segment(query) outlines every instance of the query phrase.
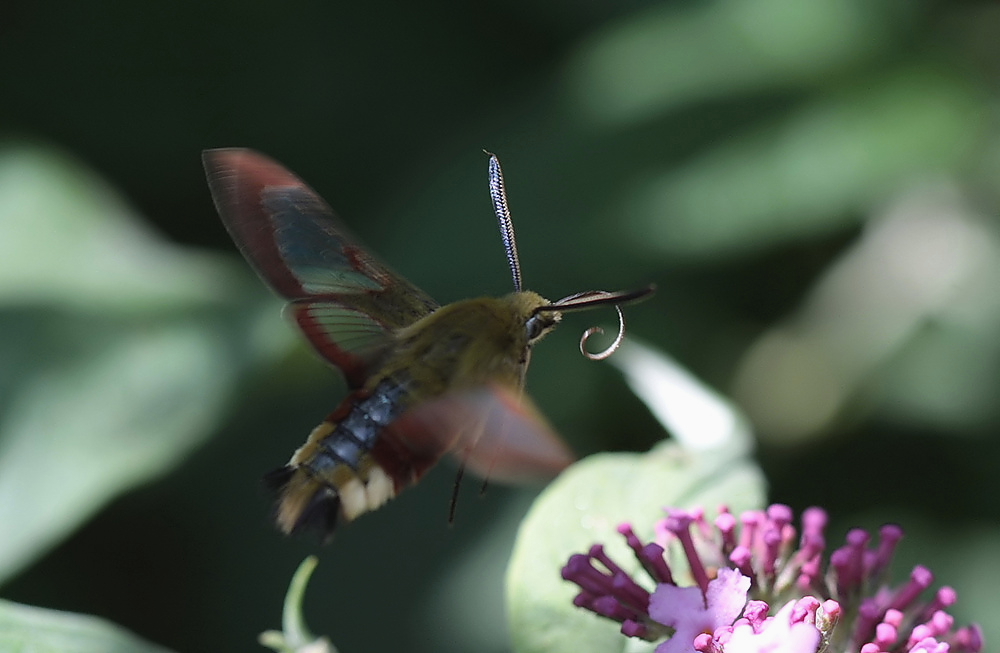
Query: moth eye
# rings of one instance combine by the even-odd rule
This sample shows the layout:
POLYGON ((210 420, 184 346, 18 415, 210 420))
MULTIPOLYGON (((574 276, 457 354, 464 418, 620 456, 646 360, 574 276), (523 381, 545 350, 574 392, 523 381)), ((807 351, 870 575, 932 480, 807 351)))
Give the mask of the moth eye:
POLYGON ((528 319, 525 326, 528 342, 531 343, 541 337, 548 328, 554 323, 550 316, 542 314, 535 314, 528 319))

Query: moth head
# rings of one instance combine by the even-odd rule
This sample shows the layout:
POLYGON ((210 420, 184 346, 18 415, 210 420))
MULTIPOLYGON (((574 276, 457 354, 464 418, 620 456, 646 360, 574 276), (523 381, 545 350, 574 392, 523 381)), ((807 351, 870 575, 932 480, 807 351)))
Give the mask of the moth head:
POLYGON ((561 313, 557 310, 545 310, 553 304, 543 297, 532 291, 520 291, 509 294, 505 299, 510 307, 516 323, 522 328, 525 343, 529 348, 554 329, 561 320, 561 313))
POLYGON ((608 292, 599 290, 580 292, 551 303, 533 292, 523 291, 521 273, 513 225, 510 214, 501 167, 496 156, 489 152, 489 182, 491 199, 493 203, 510 269, 515 292, 513 296, 516 302, 526 302, 528 311, 523 311, 523 304, 519 313, 527 316, 524 322, 525 333, 529 347, 542 338, 558 324, 564 312, 582 310, 608 305, 613 305, 619 317, 619 329, 616 338, 605 350, 596 353, 588 352, 586 342, 594 335, 604 331, 599 327, 592 327, 585 331, 580 341, 580 350, 584 356, 593 360, 601 360, 611 355, 620 345, 624 337, 625 326, 621 306, 643 300, 652 295, 655 290, 653 285, 633 291, 608 292))

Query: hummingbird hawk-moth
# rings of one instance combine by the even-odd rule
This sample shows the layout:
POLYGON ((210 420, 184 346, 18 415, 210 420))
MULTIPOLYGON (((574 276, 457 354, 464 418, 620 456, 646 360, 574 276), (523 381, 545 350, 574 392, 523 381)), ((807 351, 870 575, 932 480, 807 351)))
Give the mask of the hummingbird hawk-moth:
POLYGON ((270 476, 279 493, 276 521, 281 530, 290 533, 312 525, 331 535, 339 515, 348 521, 377 508, 416 481, 447 452, 457 456, 461 465, 489 478, 509 481, 553 476, 573 461, 573 455, 522 393, 532 346, 554 328, 565 312, 610 305, 618 310, 620 329, 614 344, 600 354, 588 354, 584 343, 597 328, 585 332, 580 349, 592 359, 607 356, 622 339, 624 324, 619 306, 649 297, 652 286, 631 292, 589 291, 552 302, 523 288, 514 235, 498 159, 489 155, 490 191, 514 282, 514 291, 506 296, 471 299, 440 306, 428 295, 382 263, 352 236, 317 193, 276 161, 247 148, 205 150, 203 160, 215 206, 239 250, 267 285, 288 301, 287 311, 316 351, 343 373, 351 392, 310 435, 286 465, 270 476))

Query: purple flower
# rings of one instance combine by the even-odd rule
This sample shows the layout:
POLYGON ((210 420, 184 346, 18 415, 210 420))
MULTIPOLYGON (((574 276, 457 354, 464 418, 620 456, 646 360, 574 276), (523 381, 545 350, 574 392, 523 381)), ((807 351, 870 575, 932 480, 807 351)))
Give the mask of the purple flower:
POLYGON ((764 602, 751 602, 759 605, 749 606, 743 617, 730 627, 718 630, 710 640, 704 636, 695 648, 700 651, 724 651, 728 653, 741 653, 816 652, 823 640, 823 632, 815 625, 821 607, 816 600, 810 597, 797 601, 790 601, 772 617, 767 617, 768 605, 764 602))
POLYGON ((691 644, 697 635, 704 633, 712 633, 718 628, 731 625, 742 612, 747 600, 747 594, 750 587, 750 579, 744 576, 737 569, 720 569, 718 576, 707 583, 705 594, 697 587, 679 587, 668 583, 660 584, 650 599, 649 614, 652 619, 674 629, 674 635, 657 647, 656 653, 680 653, 691 650, 691 644))
POLYGON ((954 589, 943 587, 926 599, 934 578, 927 568, 916 566, 907 582, 894 587, 886 583, 885 573, 903 533, 897 526, 883 526, 876 545, 868 532, 858 529, 848 532, 845 544, 826 556, 826 513, 817 507, 806 510, 801 517, 801 535, 793 524, 793 512, 785 505, 772 505, 765 511, 749 511, 737 517, 724 508, 711 524, 701 511, 667 510, 668 516, 654 527, 655 542, 643 543, 628 524, 618 528, 641 566, 657 585, 651 593, 595 544, 587 554, 573 555, 563 570, 563 577, 581 586, 574 604, 621 623, 623 634, 652 641, 668 638, 657 647, 657 653, 841 653, 976 653, 984 649, 982 630, 976 625, 957 628, 946 610, 958 600, 954 589), (669 547, 679 547, 693 585, 679 586, 664 554, 669 547))

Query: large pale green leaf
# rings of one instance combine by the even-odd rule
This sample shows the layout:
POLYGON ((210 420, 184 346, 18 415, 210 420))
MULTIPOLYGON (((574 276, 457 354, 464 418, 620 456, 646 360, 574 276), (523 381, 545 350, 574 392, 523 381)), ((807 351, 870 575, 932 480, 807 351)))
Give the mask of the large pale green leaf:
POLYGON ((73 326, 37 320, 37 337, 26 343, 38 357, 33 370, 25 370, 16 387, 8 387, 7 406, 0 422, 0 579, 33 560, 120 491, 165 472, 211 432, 234 378, 235 369, 226 365, 227 353, 217 346, 216 335, 196 322, 152 324, 140 329, 112 322, 88 323, 81 319, 66 318, 73 326), (64 338, 55 361, 51 349, 60 334, 64 338))
POLYGON ((0 652, 7 653, 169 653, 168 649, 145 641, 121 627, 96 617, 23 605, 0 599, 0 652))
POLYGON ((630 382, 666 425, 681 434, 680 443, 664 442, 648 453, 609 453, 592 456, 569 468, 539 497, 521 526, 508 570, 508 609, 515 649, 519 653, 606 652, 624 649, 630 640, 619 634, 618 625, 572 606, 575 586, 561 579, 560 570, 572 554, 586 552, 593 543, 603 543, 611 556, 631 570, 638 566, 616 529, 620 523, 630 522, 641 537, 651 538, 655 522, 664 517, 663 507, 703 507, 710 510, 724 504, 736 511, 760 507, 765 499, 763 477, 749 457, 745 421, 725 400, 703 386, 664 355, 631 342, 619 362, 630 382), (690 408, 698 404, 697 413, 664 408, 674 402, 683 402, 690 408))
POLYGON ((0 151, 0 371, 0 583, 36 559, 116 495, 167 472, 214 432, 241 373, 268 363, 289 342, 286 330, 268 332, 265 327, 278 324, 276 303, 264 300, 263 290, 245 282, 234 262, 189 252, 157 237, 100 181, 74 163, 50 151, 24 148, 0 151))
MULTIPOLYGON (((239 268, 217 256, 172 246, 155 233, 109 184, 71 158, 51 149, 23 146, 0 147, 0 263, 0 302, 30 304, 53 303, 79 310, 94 311, 123 310, 131 312, 171 306, 189 306, 192 301, 216 301, 227 294, 240 280, 239 268)), ((192 151, 192 160, 197 161, 198 153, 192 151)))

